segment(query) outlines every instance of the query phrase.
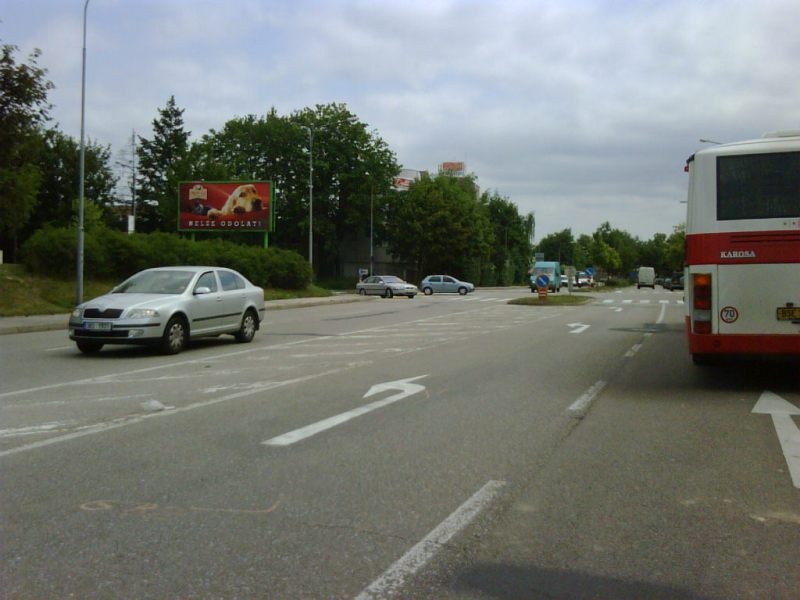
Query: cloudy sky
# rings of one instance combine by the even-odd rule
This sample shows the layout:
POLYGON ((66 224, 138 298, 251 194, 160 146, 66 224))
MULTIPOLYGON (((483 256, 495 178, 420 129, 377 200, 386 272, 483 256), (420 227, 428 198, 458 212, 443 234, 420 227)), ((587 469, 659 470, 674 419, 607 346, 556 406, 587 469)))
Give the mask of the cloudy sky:
MULTIPOLYGON (((149 138, 153 119, 172 94, 184 112, 185 126, 196 138, 236 116, 264 113, 273 105, 281 115, 316 104, 344 103, 387 142, 405 168, 434 170, 444 161, 464 161, 483 189, 494 189, 537 217, 536 239, 571 226, 574 234, 592 233, 603 220, 644 239, 684 221, 685 159, 701 146, 700 138, 729 141, 759 137, 766 131, 800 128, 800 2, 796 0, 564 0, 554 1, 426 0, 91 0, 88 10, 87 46, 86 135, 111 147, 116 157, 135 131, 149 138)), ((0 13, 0 39, 20 47, 19 61, 35 47, 43 51, 39 61, 56 87, 51 96, 53 118, 66 133, 79 137, 83 0, 4 0, 0 13)))

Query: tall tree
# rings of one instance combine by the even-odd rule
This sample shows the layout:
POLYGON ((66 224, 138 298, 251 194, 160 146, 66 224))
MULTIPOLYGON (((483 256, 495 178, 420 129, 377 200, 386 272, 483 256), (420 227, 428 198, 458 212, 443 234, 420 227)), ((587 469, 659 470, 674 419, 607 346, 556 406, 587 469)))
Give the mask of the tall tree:
MULTIPOLYGON (((313 155, 314 178, 313 217, 315 252, 315 266, 321 274, 340 275, 336 270, 340 258, 339 253, 344 241, 360 231, 361 235, 368 234, 371 204, 378 223, 379 236, 383 236, 383 224, 392 185, 399 168, 394 154, 383 140, 343 104, 333 103, 294 113, 290 118, 304 136, 307 131, 302 127, 311 128, 314 132, 313 155)), ((296 172, 303 179, 302 169, 296 172)), ((307 207, 305 193, 302 202, 307 207)))
POLYGON ((575 265, 575 243, 571 229, 567 228, 559 232, 553 233, 546 236, 537 244, 536 251, 544 254, 545 260, 554 261, 558 261, 565 265, 575 265))
POLYGON ((41 173, 35 163, 41 149, 43 125, 49 120, 47 94, 54 86, 46 78, 46 70, 39 67, 36 62, 41 53, 37 48, 29 55, 26 63, 17 63, 15 55, 19 49, 14 45, 4 44, 0 47, 0 246, 14 261, 19 240, 19 235, 28 222, 36 206, 39 187, 41 183, 41 173))
POLYGON ((387 225, 387 239, 390 252, 402 260, 414 264, 418 275, 430 273, 443 272, 480 282, 486 271, 486 266, 490 264, 491 249, 495 241, 485 207, 481 205, 477 196, 474 177, 458 178, 441 174, 433 178, 424 175, 419 181, 412 183, 407 192, 399 195, 389 208, 389 221, 387 225))
MULTIPOLYGON (((51 129, 44 133, 42 147, 36 164, 41 174, 41 184, 38 193, 37 208, 24 232, 29 235, 45 224, 51 224, 57 226, 68 226, 76 218, 79 186, 79 142, 57 129, 51 129)), ((115 178, 110 163, 110 149, 90 140, 85 147, 85 200, 97 206, 104 221, 109 225, 117 225, 115 221, 116 217, 113 211, 115 178)))
POLYGON ((149 139, 139 136, 140 145, 137 150, 139 162, 139 189, 137 227, 145 232, 155 230, 172 231, 176 228, 178 182, 192 177, 191 162, 189 158, 189 140, 190 132, 184 130, 183 115, 184 110, 177 107, 174 96, 170 96, 164 109, 158 109, 159 117, 153 121, 153 138, 149 139))
POLYGON ((501 285, 508 285, 525 282, 532 252, 531 239, 531 230, 533 218, 533 214, 520 215, 517 207, 509 198, 500 196, 498 192, 487 192, 482 193, 481 201, 486 207, 494 236, 494 242, 491 256, 491 260, 497 275, 497 283, 501 285))

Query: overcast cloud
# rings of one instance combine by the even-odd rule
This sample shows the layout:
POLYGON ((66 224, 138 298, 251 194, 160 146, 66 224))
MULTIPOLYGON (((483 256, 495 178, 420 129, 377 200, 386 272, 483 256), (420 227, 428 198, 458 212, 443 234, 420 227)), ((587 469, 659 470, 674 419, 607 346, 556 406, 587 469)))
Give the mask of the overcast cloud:
MULTIPOLYGON (((388 143, 404 167, 434 171, 442 161, 464 161, 483 189, 495 190, 537 217, 536 239, 570 226, 575 234, 592 233, 603 220, 644 239, 684 221, 685 159, 701 146, 699 137, 725 141, 758 137, 766 131, 800 128, 800 4, 797 0, 707 1, 497 1, 387 0, 383 1, 243 0, 91 0, 88 11, 86 113, 86 135, 118 151, 129 142, 132 130, 149 138, 153 119, 173 94, 195 139, 238 115, 263 114, 273 105, 283 115, 315 104, 344 103, 388 143)), ((0 17, 1 41, 19 46, 23 58, 36 46, 44 52, 39 61, 57 88, 51 93, 52 115, 63 131, 79 137, 83 0, 5 0, 0 17)))

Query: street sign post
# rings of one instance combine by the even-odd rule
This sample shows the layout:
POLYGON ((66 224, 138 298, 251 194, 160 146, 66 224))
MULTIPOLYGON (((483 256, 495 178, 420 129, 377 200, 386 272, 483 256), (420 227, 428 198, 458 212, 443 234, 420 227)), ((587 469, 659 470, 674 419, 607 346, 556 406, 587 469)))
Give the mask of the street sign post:
POLYGON ((541 299, 546 299, 549 287, 550 279, 546 274, 541 274, 536 277, 535 283, 537 288, 538 296, 541 299))

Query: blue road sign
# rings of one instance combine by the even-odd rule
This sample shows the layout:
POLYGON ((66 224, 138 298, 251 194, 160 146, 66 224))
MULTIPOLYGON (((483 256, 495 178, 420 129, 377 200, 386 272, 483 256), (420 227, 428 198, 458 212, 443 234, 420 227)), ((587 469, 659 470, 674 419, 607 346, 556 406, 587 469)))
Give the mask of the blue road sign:
POLYGON ((585 269, 585 273, 589 276, 592 277, 594 273, 594 271, 592 267, 588 267, 585 269))
POLYGON ((535 282, 538 288, 539 287, 547 287, 549 284, 550 280, 548 276, 544 274, 543 274, 536 276, 536 280, 535 282))

